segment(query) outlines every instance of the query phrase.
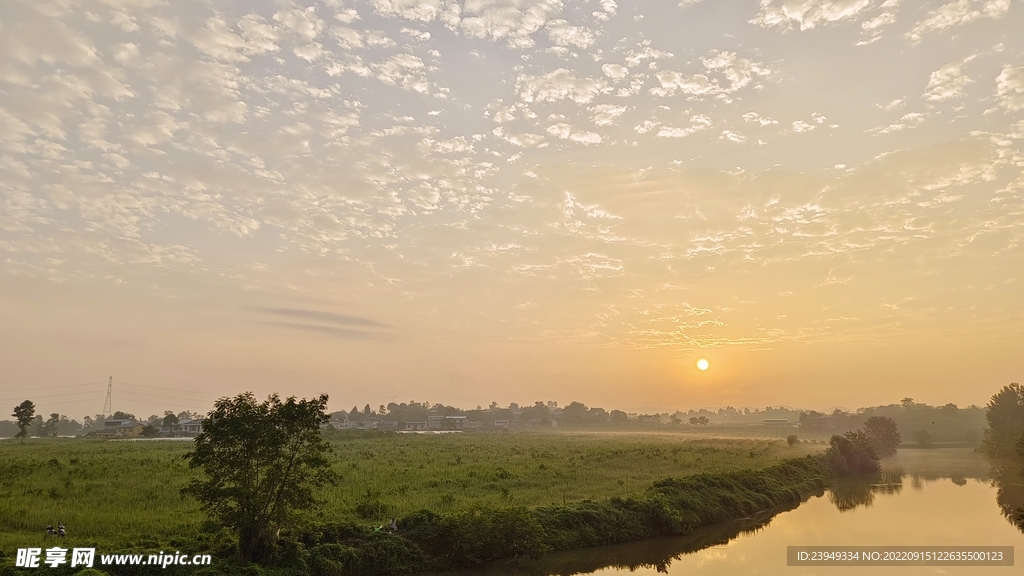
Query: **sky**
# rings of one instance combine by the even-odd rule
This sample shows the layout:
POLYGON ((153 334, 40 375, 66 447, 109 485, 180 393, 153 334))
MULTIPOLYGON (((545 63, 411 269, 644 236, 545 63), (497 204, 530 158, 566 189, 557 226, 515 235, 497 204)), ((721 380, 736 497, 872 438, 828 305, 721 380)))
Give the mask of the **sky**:
POLYGON ((39 411, 81 416, 101 412, 109 376, 114 379, 113 408, 143 415, 170 409, 207 410, 216 397, 248 391, 305 397, 327 392, 332 410, 413 400, 468 406, 549 400, 631 410, 734 406, 855 407, 894 403, 907 396, 932 404, 980 404, 1024 372, 1024 2, 1017 0, 636 0, 355 0, 219 2, 182 0, 10 0, 0 10, 0 403, 34 398, 39 411))

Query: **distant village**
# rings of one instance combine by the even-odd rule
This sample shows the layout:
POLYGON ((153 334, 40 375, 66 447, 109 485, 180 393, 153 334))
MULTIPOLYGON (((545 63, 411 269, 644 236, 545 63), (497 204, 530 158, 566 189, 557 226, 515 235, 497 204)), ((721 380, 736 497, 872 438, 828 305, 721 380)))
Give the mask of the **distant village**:
MULTIPOLYGON (((592 407, 576 401, 563 406, 551 401, 521 406, 515 403, 502 407, 496 403, 467 410, 428 402, 390 403, 373 410, 370 406, 332 413, 323 428, 333 430, 372 430, 403 433, 441 433, 520 429, 599 428, 647 429, 655 428, 763 427, 843 432, 856 429, 870 416, 879 415, 894 418, 902 430, 921 431, 937 440, 977 443, 986 425, 983 408, 976 406, 960 408, 955 405, 931 406, 905 398, 900 403, 852 411, 836 408, 829 412, 808 411, 782 406, 757 409, 731 407, 659 413, 636 413, 592 407)), ((143 421, 128 413, 116 412, 109 416, 85 417, 81 423, 54 412, 47 420, 37 415, 30 436, 72 436, 103 439, 192 438, 202 433, 203 414, 184 411, 176 414, 168 410, 163 416, 153 415, 143 421)), ((18 430, 13 421, 0 421, 0 437, 12 437, 18 430)))

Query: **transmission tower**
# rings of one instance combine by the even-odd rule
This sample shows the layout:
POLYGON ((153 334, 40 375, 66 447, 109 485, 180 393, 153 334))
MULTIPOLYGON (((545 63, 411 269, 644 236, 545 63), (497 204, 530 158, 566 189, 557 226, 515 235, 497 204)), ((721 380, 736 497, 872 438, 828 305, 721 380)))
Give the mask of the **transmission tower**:
POLYGON ((108 418, 112 416, 111 397, 112 399, 112 375, 108 381, 108 387, 104 406, 103 411, 103 415, 108 418))

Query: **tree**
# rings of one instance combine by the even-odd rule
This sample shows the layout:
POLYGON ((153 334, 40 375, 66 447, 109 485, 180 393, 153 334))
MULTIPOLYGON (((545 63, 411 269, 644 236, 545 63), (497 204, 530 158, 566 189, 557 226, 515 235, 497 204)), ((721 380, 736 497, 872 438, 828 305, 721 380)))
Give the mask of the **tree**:
POLYGON ((793 434, 795 435, 788 435, 787 438, 787 443, 789 446, 793 446, 799 442, 798 435, 793 434))
POLYGON ((142 436, 145 437, 150 438, 158 436, 160 433, 158 429, 151 425, 146 425, 141 432, 142 436))
POLYGON ((698 425, 702 426, 706 426, 711 422, 708 418, 704 416, 700 416, 699 418, 698 416, 698 425))
POLYGON ((873 472, 879 470, 879 458, 870 443, 866 434, 860 430, 847 432, 843 436, 833 435, 830 440, 830 446, 826 451, 826 458, 837 471, 842 474, 853 472, 873 472))
POLYGON ((923 448, 931 447, 932 443, 932 439, 931 435, 928 431, 921 429, 923 430, 917 430, 914 434, 914 438, 919 444, 923 448))
POLYGON ((60 415, 57 413, 51 413, 50 417, 44 423, 42 427, 43 435, 48 435, 55 438, 58 434, 58 425, 60 422, 60 415))
POLYGON ((17 425, 19 430, 15 437, 20 438, 23 443, 28 434, 28 429, 33 423, 35 416, 35 408, 34 403, 29 400, 25 400, 19 405, 15 407, 12 416, 16 418, 17 425))
POLYGON ((134 414, 127 413, 122 411, 116 411, 111 417, 111 419, 116 420, 137 420, 134 414))
POLYGON ((610 413, 610 419, 612 423, 620 424, 628 421, 628 415, 624 411, 618 410, 613 409, 610 413))
POLYGON ((699 419, 696 417, 689 417, 688 422, 691 426, 695 426, 699 424, 699 419))
POLYGON ((880 456, 890 456, 896 454, 897 447, 901 444, 902 438, 895 421, 891 418, 879 416, 872 416, 865 421, 863 428, 872 446, 880 456))
POLYGON ((320 427, 330 419, 325 410, 329 396, 300 400, 290 397, 282 401, 276 393, 260 404, 250 391, 232 398, 225 397, 216 401, 214 408, 203 422, 203 432, 196 437, 193 450, 184 456, 192 469, 202 469, 206 479, 193 479, 181 492, 197 499, 206 513, 213 519, 239 532, 239 554, 246 562, 266 556, 273 544, 279 529, 292 523, 294 510, 309 510, 315 505, 313 489, 335 481, 328 456, 332 450, 321 434, 320 427))
POLYGON ((993 457, 1009 457, 1014 455, 1016 445, 1024 434, 1024 387, 1017 383, 1011 383, 1003 388, 993 396, 987 406, 986 418, 990 427, 985 432, 985 437, 984 441, 986 452, 993 457))
POLYGON ((560 419, 568 423, 576 423, 584 421, 588 410, 587 406, 580 402, 573 401, 563 409, 560 419))
POLYGON ((163 426, 169 430, 179 423, 179 418, 172 413, 169 413, 164 415, 163 422, 163 426))

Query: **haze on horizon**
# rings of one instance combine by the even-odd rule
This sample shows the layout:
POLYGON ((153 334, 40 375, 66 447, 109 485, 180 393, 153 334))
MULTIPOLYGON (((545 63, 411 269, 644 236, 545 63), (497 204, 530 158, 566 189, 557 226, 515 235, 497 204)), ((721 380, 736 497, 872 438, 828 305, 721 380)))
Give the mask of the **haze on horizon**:
POLYGON ((105 386, 65 388, 108 378, 154 387, 154 396, 116 397, 115 408, 145 414, 182 404, 206 409, 214 397, 247 390, 307 396, 328 391, 333 410, 412 399, 464 406, 554 399, 612 408, 788 405, 812 408, 890 404, 907 395, 930 404, 980 404, 1024 372, 1024 246, 1024 3, 1018 0, 770 0, 665 2, 612 0, 270 0, 249 3, 143 0, 23 0, 0 5, 0 399, 8 405, 35 396, 39 413, 94 414, 100 410, 105 386))

